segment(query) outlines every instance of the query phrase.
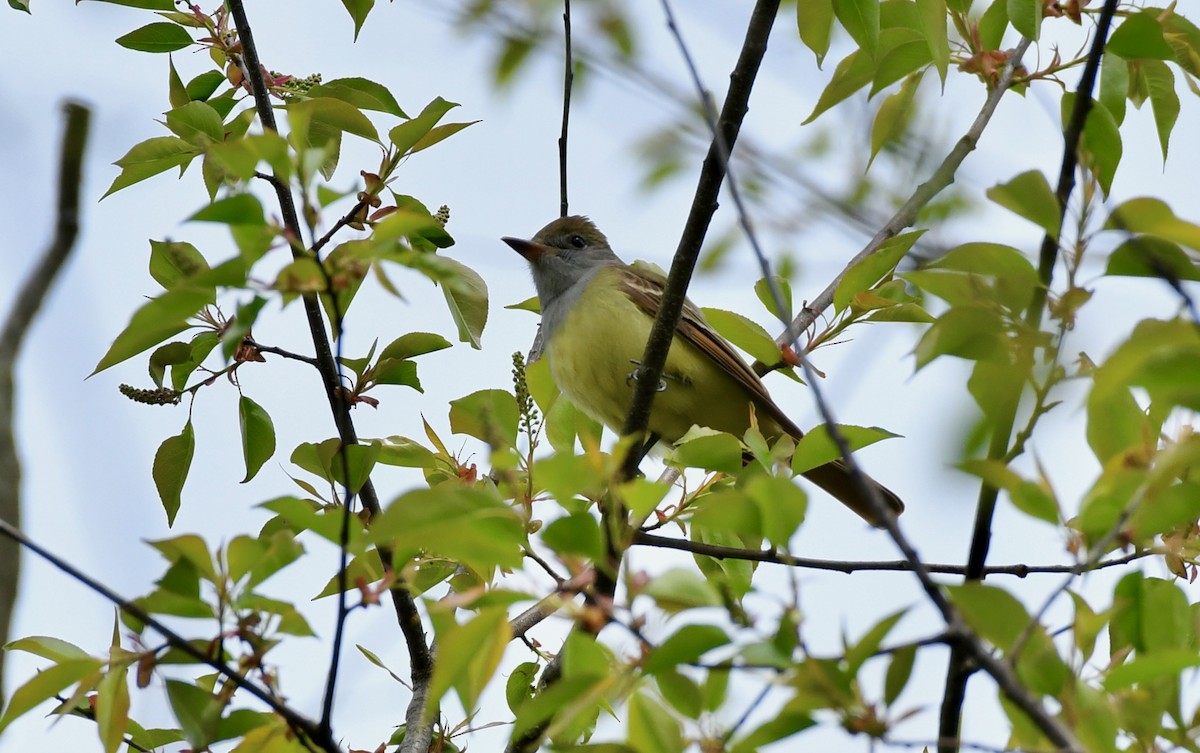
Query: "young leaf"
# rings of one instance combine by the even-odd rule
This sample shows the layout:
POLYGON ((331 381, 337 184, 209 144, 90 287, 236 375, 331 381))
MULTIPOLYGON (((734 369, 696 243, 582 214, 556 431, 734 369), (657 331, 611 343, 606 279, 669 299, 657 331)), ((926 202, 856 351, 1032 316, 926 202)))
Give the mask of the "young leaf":
POLYGON ((168 525, 172 525, 179 508, 182 489, 187 477, 195 447, 194 432, 190 419, 180 434, 166 439, 160 446, 154 458, 152 474, 157 489, 167 515, 168 525))
POLYGON ((408 117, 388 89, 384 86, 364 78, 351 77, 332 80, 314 87, 308 91, 309 97, 329 97, 343 101, 361 109, 382 112, 404 118, 408 117))
POLYGON ((815 54, 819 69, 829 49, 834 17, 833 0, 811 0, 796 3, 798 32, 802 42, 815 54))
POLYGON ((886 240, 877 248, 876 252, 857 262, 847 271, 835 289, 834 298, 835 310, 839 312, 847 306, 857 293, 867 290, 893 271, 896 266, 916 241, 926 231, 920 230, 895 236, 886 240))
POLYGON ((759 361, 768 365, 774 365, 782 360, 779 346, 766 330, 756 322, 734 312, 712 308, 702 309, 706 320, 721 336, 759 361))
POLYGON ((947 28, 947 17, 948 13, 946 0, 916 0, 920 29, 929 48, 930 54, 943 84, 945 83, 948 68, 950 53, 947 28))
POLYGON ((452 259, 442 258, 442 263, 453 271, 455 275, 442 281, 442 290, 449 309, 457 327, 460 342, 469 343, 473 349, 481 349, 481 337, 488 318, 488 293, 485 281, 474 270, 452 259))
POLYGON ((139 51, 155 53, 167 53, 182 49, 192 44, 192 38, 186 30, 177 24, 168 22, 157 22, 149 24, 116 39, 116 43, 125 48, 139 51))
MULTIPOLYGON (((829 433, 827 425, 821 424, 804 435, 797 444, 792 460, 793 473, 800 474, 826 464, 840 458, 841 454, 829 433)), ((882 440, 900 436, 878 427, 865 427, 849 425, 838 425, 839 434, 848 443, 851 453, 882 440)))
POLYGON ((437 97, 425 107, 418 116, 393 128, 389 133, 389 139, 400 155, 407 154, 424 137, 431 131, 448 111, 459 105, 437 97))
POLYGON ((129 716, 130 700, 127 679, 127 667, 122 666, 110 668, 98 685, 94 711, 99 734, 105 753, 115 753, 124 741, 124 737, 129 725, 129 716))
POLYGON ((519 420, 519 410, 515 399, 511 393, 501 390, 482 390, 452 401, 450 405, 450 420, 451 430, 455 433, 469 435, 486 442, 497 442, 510 446, 515 443, 519 420))
POLYGON ((1043 0, 1007 0, 1007 17, 1012 26, 1023 36, 1035 42, 1038 41, 1043 14, 1043 0))
POLYGON ((868 56, 873 58, 879 45, 880 29, 880 5, 878 0, 833 0, 833 9, 837 18, 856 43, 868 56))
POLYGON ((52 698, 71 685, 96 672, 103 666, 104 662, 90 657, 65 660, 38 673, 22 686, 12 693, 0 722, 0 734, 12 722, 43 702, 52 698))
POLYGON ((1060 230, 1060 213, 1057 199, 1043 174, 1037 170, 1030 170, 1019 175, 1006 183, 998 184, 986 192, 989 199, 1041 227, 1053 238, 1057 240, 1060 230))
POLYGON ((263 408, 248 397, 241 396, 239 400, 239 422, 246 473, 242 483, 250 481, 262 466, 274 453, 276 445, 274 428, 270 416, 263 408))

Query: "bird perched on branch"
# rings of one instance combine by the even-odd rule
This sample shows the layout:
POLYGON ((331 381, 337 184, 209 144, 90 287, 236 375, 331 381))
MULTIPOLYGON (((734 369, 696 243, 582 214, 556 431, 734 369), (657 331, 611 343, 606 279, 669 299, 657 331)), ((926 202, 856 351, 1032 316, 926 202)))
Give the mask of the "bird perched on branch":
MULTIPOLYGON (((569 216, 552 221, 529 240, 507 237, 502 239, 529 262, 541 304, 543 337, 551 372, 560 390, 581 410, 618 432, 629 406, 636 371, 664 295, 665 277, 650 270, 625 264, 613 251, 603 233, 585 216, 569 216)), ((769 442, 787 434, 797 441, 803 434, 771 398, 760 378, 705 320, 697 306, 686 301, 652 405, 648 429, 668 443, 677 441, 695 424, 743 437, 755 414, 759 430, 769 442)), ((873 506, 841 459, 802 474, 869 522, 879 524, 873 506)), ((897 495, 864 474, 861 481, 895 514, 905 507, 897 495)))

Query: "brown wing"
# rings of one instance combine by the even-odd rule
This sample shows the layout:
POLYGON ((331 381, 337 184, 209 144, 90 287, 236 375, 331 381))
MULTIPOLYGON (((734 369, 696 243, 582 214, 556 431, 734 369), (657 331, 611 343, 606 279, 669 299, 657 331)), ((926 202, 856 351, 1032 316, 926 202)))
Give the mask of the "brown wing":
MULTIPOLYGON (((773 401, 761 379, 744 361, 731 344, 713 330, 697 307, 686 299, 677 331, 684 339, 721 366, 731 377, 746 389, 759 412, 770 417, 784 430, 798 440, 802 432, 773 401)), ((622 283, 629 297, 652 318, 656 316, 661 304, 666 280, 662 275, 649 269, 626 266, 622 268, 622 283)))

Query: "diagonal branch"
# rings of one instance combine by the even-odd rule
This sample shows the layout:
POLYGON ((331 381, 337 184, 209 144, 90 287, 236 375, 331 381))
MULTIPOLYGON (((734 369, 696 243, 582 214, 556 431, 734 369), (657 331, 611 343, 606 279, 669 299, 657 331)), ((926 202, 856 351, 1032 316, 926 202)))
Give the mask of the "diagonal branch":
MULTIPOLYGON (((943 190, 953 183, 959 167, 976 146, 1000 101, 1011 85, 1017 68, 1030 44, 1030 40, 1022 39, 1010 56, 999 78, 993 87, 972 124, 926 181, 918 186, 907 200, 859 253, 854 256, 837 276, 794 318, 788 332, 804 332, 832 304, 834 293, 848 270, 862 260, 876 253, 883 243, 914 224, 920 211, 943 190)), ((769 369, 769 365, 756 363, 754 368, 762 374, 769 369)), ((787 330, 776 340, 786 345, 787 330)))
POLYGON ((223 662, 213 658, 189 641, 168 628, 136 604, 123 598, 110 589, 31 540, 22 531, 0 518, 0 533, 32 551, 74 579, 111 602, 124 612, 150 627, 163 636, 171 647, 212 668, 236 686, 257 698, 282 717, 295 732, 308 739, 321 750, 330 753, 341 753, 339 746, 330 735, 322 733, 317 724, 281 701, 274 695, 232 669, 223 662))

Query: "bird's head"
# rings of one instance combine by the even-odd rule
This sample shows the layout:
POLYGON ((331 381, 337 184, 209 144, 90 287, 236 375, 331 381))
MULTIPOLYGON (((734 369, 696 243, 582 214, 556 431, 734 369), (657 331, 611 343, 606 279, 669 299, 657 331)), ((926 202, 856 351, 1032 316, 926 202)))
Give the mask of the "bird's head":
POLYGON ((621 263, 610 247, 607 239, 591 220, 583 216, 568 216, 554 220, 540 230, 530 240, 508 237, 501 239, 529 262, 543 307, 569 289, 595 269, 621 263))

